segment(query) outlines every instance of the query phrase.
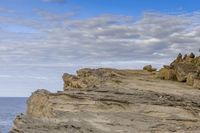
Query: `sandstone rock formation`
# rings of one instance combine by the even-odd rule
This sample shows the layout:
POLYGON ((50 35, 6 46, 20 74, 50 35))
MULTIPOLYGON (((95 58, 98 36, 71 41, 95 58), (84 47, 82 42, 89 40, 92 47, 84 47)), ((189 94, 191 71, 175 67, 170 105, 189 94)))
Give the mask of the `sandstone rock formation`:
MULTIPOLYGON (((77 75, 63 74, 64 86, 64 91, 54 93, 44 90, 39 90, 33 93, 27 102, 27 112, 16 117, 12 129, 9 133, 169 133, 173 132, 180 133, 199 133, 200 129, 200 90, 193 88, 182 83, 165 80, 161 80, 156 77, 155 73, 141 70, 128 70, 102 69, 82 69, 77 72, 77 75)), ((194 80, 195 83, 200 82, 194 80)), ((173 76, 175 75, 173 70, 173 76)))
POLYGON ((196 66, 192 64, 181 63, 177 63, 175 66, 176 76, 178 81, 183 82, 185 82, 187 79, 187 75, 190 73, 195 72, 193 73, 197 72, 197 66, 196 66))
POLYGON ((200 76, 198 73, 198 72, 200 69, 200 56, 195 57, 194 53, 192 53, 188 56, 189 55, 185 55, 182 59, 182 54, 179 54, 177 57, 169 66, 165 65, 164 66, 159 72, 158 77, 162 79, 171 80, 176 80, 182 82, 187 82, 188 85, 195 86, 195 88, 200 88, 198 85, 198 79, 200 76), (193 85, 194 83, 194 79, 195 81, 195 85, 193 85))
POLYGON ((194 79, 193 87, 196 88, 198 88, 199 90, 200 86, 200 79, 194 79))
POLYGON ((159 78, 167 80, 176 80, 177 78, 176 79, 176 74, 175 70, 168 68, 163 68, 161 69, 160 70, 158 76, 159 78))
POLYGON ((74 89, 79 88, 79 89, 92 88, 97 88, 105 86, 109 84, 111 84, 115 85, 115 83, 120 83, 120 81, 118 79, 122 78, 125 75, 119 70, 115 69, 103 68, 96 69, 84 68, 86 69, 81 69, 77 71, 77 75, 71 75, 66 73, 63 75, 64 85, 64 90, 74 89))
POLYGON ((143 71, 144 70, 151 72, 158 70, 157 69, 152 67, 152 65, 147 65, 143 67, 143 71))

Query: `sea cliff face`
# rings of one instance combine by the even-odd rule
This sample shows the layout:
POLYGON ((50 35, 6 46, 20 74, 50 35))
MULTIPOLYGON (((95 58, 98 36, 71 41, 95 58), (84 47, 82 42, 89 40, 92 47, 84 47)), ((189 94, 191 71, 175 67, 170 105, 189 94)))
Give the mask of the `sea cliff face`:
POLYGON ((63 75, 64 87, 64 91, 52 93, 46 90, 38 90, 34 92, 27 102, 27 112, 16 117, 14 121, 13 128, 9 133, 135 133, 168 133, 172 132, 183 133, 199 133, 200 129, 200 90, 181 82, 177 82, 168 80, 162 80, 158 78, 159 72, 143 70, 127 70, 107 69, 103 68, 97 69, 87 69, 89 68, 77 71, 77 75, 71 75, 66 73, 63 75))

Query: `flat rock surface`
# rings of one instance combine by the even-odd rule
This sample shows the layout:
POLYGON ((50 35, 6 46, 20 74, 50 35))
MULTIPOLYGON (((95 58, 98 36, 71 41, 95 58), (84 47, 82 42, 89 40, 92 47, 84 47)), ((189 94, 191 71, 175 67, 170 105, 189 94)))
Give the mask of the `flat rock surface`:
POLYGON ((104 83, 99 87, 79 89, 71 89, 56 93, 51 93, 44 90, 39 90, 33 93, 31 97, 29 98, 27 108, 27 113, 24 115, 17 116, 14 122, 12 131, 9 133, 169 133, 173 132, 180 133, 200 133, 200 90, 192 88, 184 83, 162 80, 156 78, 156 74, 144 71, 136 70, 121 70, 120 72, 123 76, 116 77, 114 81, 118 82, 111 82, 110 78, 108 83, 104 83))

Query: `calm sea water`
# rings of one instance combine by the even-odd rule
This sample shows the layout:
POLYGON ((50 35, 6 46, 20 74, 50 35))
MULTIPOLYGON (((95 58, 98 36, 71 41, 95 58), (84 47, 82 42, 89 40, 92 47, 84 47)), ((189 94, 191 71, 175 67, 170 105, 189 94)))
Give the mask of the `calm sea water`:
POLYGON ((25 111, 26 106, 26 102, 27 98, 0 98, 0 133, 8 133, 9 131, 12 127, 13 120, 14 120, 17 114, 24 113, 25 111))

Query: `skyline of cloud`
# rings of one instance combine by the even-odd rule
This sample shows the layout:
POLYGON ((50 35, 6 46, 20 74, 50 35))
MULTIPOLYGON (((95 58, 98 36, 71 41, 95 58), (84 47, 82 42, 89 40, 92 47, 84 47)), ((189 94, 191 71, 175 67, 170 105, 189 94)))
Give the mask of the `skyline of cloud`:
MULTIPOLYGON (((15 27, 11 30, 8 28, 1 27, 1 43, 0 50, 1 54, 0 58, 1 62, 8 64, 12 63, 17 64, 41 64, 42 61, 45 64, 63 64, 67 60, 72 63, 78 63, 82 64, 95 61, 105 62, 116 61, 122 62, 123 61, 131 61, 136 60, 149 61, 148 55, 153 58, 149 60, 168 59, 173 57, 180 52, 186 53, 189 51, 198 52, 198 45, 200 42, 199 38, 200 30, 200 24, 198 21, 200 17, 198 11, 189 15, 187 14, 168 14, 153 12, 145 12, 140 19, 135 19, 131 16, 103 15, 85 19, 73 19, 73 13, 58 14, 47 12, 35 12, 38 16, 39 20, 29 20, 25 18, 20 19, 8 17, 0 17, 0 22, 4 23, 10 27, 15 27)), ((162 65, 165 62, 161 62, 162 65)))

